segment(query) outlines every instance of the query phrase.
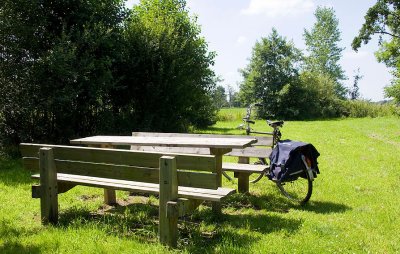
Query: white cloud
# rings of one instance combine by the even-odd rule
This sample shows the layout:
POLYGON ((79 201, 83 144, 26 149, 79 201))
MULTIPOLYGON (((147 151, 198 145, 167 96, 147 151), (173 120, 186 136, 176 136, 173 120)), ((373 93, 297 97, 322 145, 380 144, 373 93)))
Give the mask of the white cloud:
POLYGON ((242 10, 241 13, 247 15, 253 15, 264 14, 270 17, 285 16, 291 15, 295 15, 308 12, 314 9, 315 4, 314 4, 313 0, 250 0, 250 4, 247 8, 242 10))
POLYGON ((243 36, 239 36, 236 42, 237 46, 238 44, 239 46, 244 44, 248 41, 247 37, 243 36))

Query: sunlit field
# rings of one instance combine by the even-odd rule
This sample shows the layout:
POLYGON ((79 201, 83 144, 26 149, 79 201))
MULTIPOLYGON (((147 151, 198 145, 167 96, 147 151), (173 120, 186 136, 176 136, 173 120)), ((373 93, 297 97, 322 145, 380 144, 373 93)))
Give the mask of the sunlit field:
MULTIPOLYGON (((158 253, 173 252, 196 253, 400 253, 400 208, 399 204, 400 188, 400 119, 394 117, 382 118, 343 119, 301 122, 287 121, 282 129, 283 139, 299 140, 312 143, 320 151, 319 165, 321 173, 314 183, 314 192, 308 205, 300 206, 290 202, 279 193, 273 183, 265 178, 255 184, 250 184, 250 194, 235 194, 223 203, 223 216, 213 216, 210 204, 204 204, 191 216, 182 218, 179 222, 179 236, 178 249, 168 250, 159 244, 157 238, 158 212, 158 197, 129 196, 126 192, 118 192, 118 206, 110 207, 102 204, 103 198, 101 189, 79 187, 59 196, 60 220, 57 226, 41 226, 39 200, 31 198, 31 185, 35 182, 30 179, 31 172, 24 170, 20 160, 0 159, 0 253, 158 253)), ((220 122, 205 130, 195 130, 204 133, 245 134, 237 128, 246 109, 229 109, 221 111, 220 122)), ((266 131, 270 128, 259 119, 253 128, 266 131)), ((232 183, 225 179, 223 185, 236 188, 237 182, 232 183)))

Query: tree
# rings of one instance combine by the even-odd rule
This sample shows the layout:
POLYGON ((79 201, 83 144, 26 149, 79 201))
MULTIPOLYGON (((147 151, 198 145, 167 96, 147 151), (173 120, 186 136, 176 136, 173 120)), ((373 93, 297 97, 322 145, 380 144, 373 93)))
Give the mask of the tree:
POLYGON ((217 86, 215 90, 213 91, 212 95, 212 99, 214 104, 217 109, 222 109, 220 108, 224 107, 228 106, 228 102, 226 97, 225 88, 222 86, 217 86))
POLYGON ((295 46, 277 33, 276 29, 272 29, 271 34, 265 38, 261 38, 261 41, 257 42, 253 48, 252 54, 250 62, 246 68, 241 70, 244 80, 240 85, 240 97, 245 104, 256 102, 262 102, 263 108, 258 111, 259 116, 267 117, 285 117, 283 109, 286 106, 282 104, 282 98, 279 97, 279 93, 285 85, 289 84, 295 81, 298 75, 298 67, 301 57, 301 53, 295 46))
POLYGON ((386 64, 386 66, 392 69, 393 78, 391 86, 385 87, 385 95, 388 97, 393 97, 396 101, 400 102, 400 77, 400 2, 397 0, 378 0, 377 3, 370 8, 365 16, 365 21, 360 30, 358 35, 353 39, 352 48, 356 51, 360 48, 362 43, 365 44, 369 43, 373 35, 378 35, 380 48, 376 55, 378 61, 386 64))
POLYGON ((17 144, 23 141, 66 143, 72 138, 104 133, 111 134, 129 134, 132 130, 181 131, 187 130, 191 126, 206 126, 214 121, 216 110, 211 98, 217 79, 211 68, 214 62, 215 53, 208 51, 208 46, 204 38, 200 36, 200 28, 196 23, 196 18, 190 17, 183 0, 143 0, 131 12, 125 8, 123 0, 86 1, 70 0, 39 1, 34 0, 5 0, 0 2, 0 80, 0 145, 17 144))
POLYGON ((0 113, 2 117, 0 125, 1 144, 17 144, 22 141, 67 142, 70 137, 77 136, 83 136, 94 133, 98 124, 98 117, 107 107, 105 96, 114 82, 113 75, 113 60, 120 50, 120 39, 122 23, 127 14, 122 0, 106 0, 101 2, 93 0, 84 1, 70 0, 39 1, 23 0, 3 0, 0 5, 0 33, 2 37, 0 44, 0 76, 0 113))
POLYGON ((142 0, 139 5, 134 7, 125 30, 125 59, 119 64, 120 78, 118 85, 111 94, 110 100, 114 106, 113 110, 118 119, 113 127, 108 132, 114 131, 125 132, 136 130, 170 131, 174 132, 187 130, 189 126, 205 126, 211 124, 214 120, 216 111, 211 98, 217 79, 211 67, 214 63, 215 52, 208 52, 208 46, 204 38, 200 35, 201 31, 195 17, 190 17, 189 13, 183 0, 142 0))
POLYGON ((321 73, 328 76, 335 81, 336 85, 335 88, 337 95, 343 98, 346 94, 346 89, 340 82, 346 79, 346 78, 343 70, 339 63, 344 48, 339 47, 339 43, 341 40, 341 34, 338 28, 338 20, 335 15, 333 8, 322 7, 318 6, 315 12, 316 22, 311 30, 312 31, 304 30, 304 38, 307 50, 309 55, 305 58, 305 70, 312 72, 321 73))
POLYGON ((364 76, 360 74, 360 70, 359 67, 355 73, 354 77, 353 86, 350 90, 349 92, 350 98, 351 100, 355 100, 359 99, 360 95, 359 88, 359 82, 363 77, 364 76))

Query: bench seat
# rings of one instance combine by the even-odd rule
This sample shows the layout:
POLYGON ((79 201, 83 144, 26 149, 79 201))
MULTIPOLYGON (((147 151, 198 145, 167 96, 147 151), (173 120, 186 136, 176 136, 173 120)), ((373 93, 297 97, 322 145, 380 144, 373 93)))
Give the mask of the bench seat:
POLYGON ((223 163, 222 168, 225 171, 235 172, 242 173, 250 173, 248 174, 255 173, 262 173, 266 171, 269 167, 268 165, 260 165, 250 164, 232 163, 223 163))
MULTIPOLYGON (((86 176, 69 174, 57 173, 57 182, 94 187, 106 188, 143 193, 154 194, 159 194, 159 189, 160 185, 153 183, 148 183, 133 181, 121 180, 97 177, 86 176)), ((230 194, 235 193, 234 189, 223 188, 213 189, 196 188, 190 187, 178 186, 178 197, 181 198, 210 201, 215 201, 220 202, 224 198, 230 194)), ((40 174, 31 175, 33 179, 40 179, 40 174)))

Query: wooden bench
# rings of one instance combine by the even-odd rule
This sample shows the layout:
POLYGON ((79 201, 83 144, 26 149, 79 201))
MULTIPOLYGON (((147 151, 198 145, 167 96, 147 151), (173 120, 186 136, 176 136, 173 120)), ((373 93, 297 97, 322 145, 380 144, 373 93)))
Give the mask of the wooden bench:
MULTIPOLYGON (((238 163, 228 163, 224 162, 222 166, 222 171, 234 172, 234 177, 238 179, 238 190, 241 194, 249 191, 249 178, 251 174, 264 174, 269 167, 268 165, 258 165, 250 164, 250 158, 262 158, 267 159, 272 151, 271 147, 272 145, 272 137, 264 136, 229 135, 213 134, 199 134, 177 133, 133 132, 131 136, 146 137, 146 136, 153 137, 211 137, 234 138, 242 138, 257 139, 257 143, 253 144, 249 147, 242 149, 235 149, 224 155, 238 157, 238 163)), ((142 146, 131 146, 131 150, 148 151, 155 151, 197 154, 210 154, 210 150, 203 148, 181 147, 142 146)))
POLYGON ((40 170, 40 174, 36 174, 31 177, 40 180, 40 185, 32 185, 32 198, 40 198, 41 218, 44 224, 51 223, 55 224, 58 220, 58 194, 63 193, 78 185, 154 194, 159 194, 160 199, 159 212, 159 239, 161 243, 174 247, 177 243, 177 223, 178 217, 191 212, 195 209, 204 201, 219 202, 236 190, 218 187, 217 177, 215 172, 216 164, 216 158, 210 155, 176 154, 97 148, 35 144, 25 144, 19 145, 25 167, 32 170, 40 170))

